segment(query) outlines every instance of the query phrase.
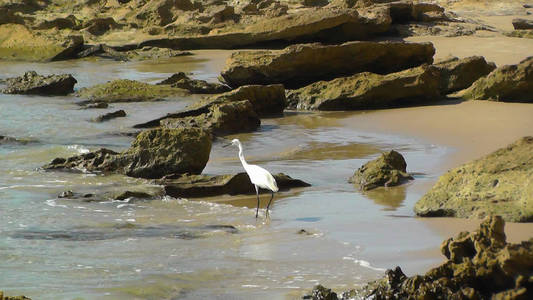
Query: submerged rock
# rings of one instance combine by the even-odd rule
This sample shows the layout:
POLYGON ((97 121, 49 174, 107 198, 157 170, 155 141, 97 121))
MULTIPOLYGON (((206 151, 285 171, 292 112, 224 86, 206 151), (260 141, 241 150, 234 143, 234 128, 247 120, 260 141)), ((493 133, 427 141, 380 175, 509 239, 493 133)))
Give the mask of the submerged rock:
POLYGON ((170 77, 157 84, 169 84, 173 87, 183 89, 195 94, 217 94, 226 92, 231 89, 227 86, 222 84, 216 83, 209 83, 204 80, 191 79, 184 72, 180 72, 174 74, 170 77))
POLYGON ((110 120, 116 118, 122 117, 126 117, 126 112, 123 110, 117 110, 119 111, 110 112, 99 116, 94 119, 95 122, 102 122, 110 120))
POLYGON ((424 216, 451 216, 465 218, 481 218, 485 216, 494 214, 501 215, 505 220, 513 222, 529 222, 533 221, 533 176, 533 137, 525 137, 510 145, 472 162, 465 164, 442 175, 432 189, 416 203, 414 209, 417 215, 424 216))
POLYGON ((122 80, 116 80, 86 88, 83 88, 78 91, 76 95, 91 102, 105 102, 109 103, 116 102, 129 102, 152 101, 158 100, 175 95, 184 95, 185 91, 180 89, 174 88, 164 85, 155 85, 132 80, 120 79, 122 80))
POLYGON ((466 91, 463 97, 467 99, 492 100, 507 102, 533 102, 533 56, 525 59, 516 65, 507 65, 498 68, 485 77, 479 79, 466 91))
POLYGON ((13 145, 11 144, 25 145, 31 143, 35 143, 38 141, 36 140, 25 138, 18 138, 7 136, 0 135, 0 145, 9 144, 13 145))
POLYGON ((483 56, 473 56, 461 59, 454 57, 435 63, 434 65, 440 72, 441 82, 440 86, 441 92, 444 95, 470 87, 476 80, 492 72, 497 66, 493 63, 487 63, 483 56))
POLYGON ((118 173, 133 177, 148 178, 160 178, 168 174, 183 173, 200 174, 208 160, 211 148, 211 140, 209 135, 206 131, 195 128, 165 129, 160 128, 141 132, 136 138, 128 150, 118 153, 108 149, 104 149, 68 158, 57 158, 42 168, 49 170, 60 169, 108 173, 118 173))
POLYGON ((353 110, 397 107, 436 101, 442 98, 440 91, 440 72, 436 67, 425 65, 419 67, 385 75, 364 72, 348 77, 343 77, 328 81, 317 82, 296 90, 288 91, 287 96, 289 107, 304 110, 353 110))
POLYGON ((147 200, 152 199, 158 196, 158 194, 154 194, 141 191, 132 191, 128 190, 120 192, 91 193, 84 193, 74 192, 70 190, 62 192, 56 198, 61 199, 76 200, 84 202, 102 202, 114 200, 122 200, 120 201, 129 200, 126 202, 130 203, 134 202, 138 200, 147 200))
POLYGON ((45 95, 66 95, 74 92, 73 88, 77 81, 71 74, 55 75, 43 76, 38 74, 34 71, 29 71, 20 77, 10 78, 6 80, 7 87, 1 92, 8 94, 22 94, 45 95))
POLYGON ((300 87, 319 80, 328 80, 342 76, 347 76, 362 72, 372 72, 382 74, 390 73, 418 66, 424 63, 432 63, 435 50, 431 43, 377 42, 367 42, 358 41, 335 45, 306 44, 290 46, 282 50, 268 50, 242 51, 236 52, 228 59, 227 64, 221 75, 227 84, 234 87, 250 84, 266 84, 281 83, 289 87, 300 87))
POLYGON ((389 187, 398 185, 408 180, 414 179, 413 177, 406 172, 406 164, 405 160, 401 154, 393 150, 384 153, 378 158, 367 163, 360 167, 349 180, 349 182, 358 185, 361 190, 370 190, 382 186, 389 187))
MULTIPOLYGON (((176 198, 183 197, 189 198, 215 196, 226 194, 232 195, 241 194, 255 194, 255 189, 246 173, 240 173, 229 175, 218 175, 214 176, 206 175, 190 175, 186 174, 178 176, 171 176, 157 182, 164 186, 166 194, 176 198)), ((280 190, 287 190, 293 188, 310 186, 310 184, 300 180, 291 178, 291 177, 282 173, 273 175, 277 183, 280 190)))
POLYGON ((507 244, 504 232, 504 221, 497 215, 484 220, 477 231, 472 233, 464 232, 443 242, 441 250, 448 260, 439 266, 430 270, 424 275, 406 276, 398 266, 393 270, 387 270, 384 278, 375 282, 370 283, 361 289, 343 293, 342 299, 373 299, 377 300, 386 299, 529 299, 533 297, 533 278, 530 273, 533 268, 533 239, 516 244, 507 244))

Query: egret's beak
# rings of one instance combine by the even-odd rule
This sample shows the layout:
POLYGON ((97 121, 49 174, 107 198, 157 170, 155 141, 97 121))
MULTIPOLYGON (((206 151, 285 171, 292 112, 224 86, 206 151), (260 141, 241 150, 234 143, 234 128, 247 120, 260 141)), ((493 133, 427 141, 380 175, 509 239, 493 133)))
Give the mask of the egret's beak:
POLYGON ((225 145, 221 146, 224 148, 231 146, 233 145, 230 143, 225 145))

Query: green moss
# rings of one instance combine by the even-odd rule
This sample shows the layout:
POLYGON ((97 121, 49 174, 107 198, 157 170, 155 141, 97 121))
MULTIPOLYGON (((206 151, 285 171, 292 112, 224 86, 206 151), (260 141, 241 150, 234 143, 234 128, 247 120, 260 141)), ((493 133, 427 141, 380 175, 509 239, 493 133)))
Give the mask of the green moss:
POLYGON ((184 90, 174 88, 164 85, 154 85, 133 80, 121 79, 90 87, 81 89, 77 94, 78 97, 84 98, 94 102, 125 102, 148 101, 152 101, 175 95, 182 95, 186 93, 184 90))

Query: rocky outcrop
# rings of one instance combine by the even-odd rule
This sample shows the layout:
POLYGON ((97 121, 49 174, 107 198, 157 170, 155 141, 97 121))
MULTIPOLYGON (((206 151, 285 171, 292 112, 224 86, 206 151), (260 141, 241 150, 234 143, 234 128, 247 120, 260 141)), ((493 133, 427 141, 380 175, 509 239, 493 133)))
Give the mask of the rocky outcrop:
POLYGON ((462 90, 469 87, 478 79, 485 76, 494 70, 497 66, 493 63, 487 63, 483 57, 479 56, 473 56, 461 59, 454 57, 435 63, 434 65, 440 72, 441 81, 440 86, 440 90, 443 95, 462 90))
MULTIPOLYGON (((429 270, 425 275, 406 276, 399 267, 386 271, 383 279, 370 283, 362 288, 343 293, 341 299, 373 299, 377 300, 394 299, 529 299, 533 297, 533 280, 531 273, 533 266, 533 239, 516 244, 506 243, 506 237, 504 231, 504 222, 500 216, 494 216, 484 220, 476 232, 461 232, 457 237, 448 239, 441 244, 441 251, 448 260, 439 266, 429 270)), ((340 299, 330 291, 331 298, 315 298, 318 299, 340 299)), ((329 292, 322 287, 312 292, 329 292)))
POLYGON ((432 189, 417 202, 414 208, 417 215, 424 216, 451 216, 465 218, 482 218, 487 215, 500 214, 505 220, 515 222, 533 222, 533 137, 524 137, 516 142, 470 163, 465 164, 442 175, 432 189))
POLYGON ((78 97, 83 98, 90 102, 106 102, 110 103, 115 102, 129 102, 152 101, 159 100, 174 95, 183 95, 187 92, 183 90, 164 85, 155 85, 132 80, 120 79, 122 80, 116 80, 86 88, 80 89, 76 94, 78 97))
POLYGON ((427 22, 444 21, 449 20, 444 11, 444 8, 436 4, 430 3, 417 3, 413 1, 389 1, 392 2, 385 5, 389 8, 391 18, 393 23, 422 22, 427 22))
MULTIPOLYGON (((190 175, 186 174, 179 176, 173 176, 159 181, 156 183, 163 185, 166 194, 176 198, 183 197, 189 198, 215 196, 226 194, 232 195, 243 194, 255 194, 255 189, 246 173, 240 173, 229 175, 218 175, 214 176, 206 175, 190 175)), ((273 175, 280 190, 287 190, 293 188, 310 186, 308 183, 291 177, 282 173, 273 175)))
POLYGON ((516 65, 507 65, 498 68, 485 77, 479 79, 466 91, 463 97, 468 99, 491 100, 506 102, 533 102, 533 56, 522 61, 516 65))
POLYGON ((512 23, 515 30, 529 30, 533 29, 533 20, 524 19, 518 18, 516 18, 512 20, 512 23))
POLYGON ((94 119, 95 122, 102 122, 110 120, 116 118, 122 117, 126 117, 126 112, 123 110, 118 110, 116 111, 107 113, 99 116, 94 119))
POLYGON ((19 77, 11 78, 6 80, 7 87, 1 91, 4 93, 9 94, 22 94, 45 95, 66 95, 74 92, 73 88, 77 81, 72 75, 68 74, 43 76, 38 74, 34 71, 30 71, 19 77))
POLYGON ((208 133, 200 129, 195 128, 163 129, 159 128, 141 132, 136 138, 129 149, 120 153, 104 149, 68 158, 57 158, 43 168, 47 170, 77 170, 87 172, 110 173, 118 173, 133 177, 148 178, 160 178, 168 174, 183 173, 199 174, 205 166, 209 157, 211 146, 211 140, 208 133))
POLYGON ((264 45, 270 43, 291 43, 315 41, 320 42, 343 42, 353 40, 367 39, 388 31, 390 24, 390 16, 384 12, 375 14, 369 17, 359 15, 355 9, 322 8, 314 8, 280 16, 262 18, 246 26, 238 25, 225 27, 217 30, 213 30, 207 35, 188 37, 173 37, 149 40, 142 43, 138 46, 154 46, 185 50, 192 49, 231 49, 254 45, 264 45))
POLYGON ((320 81, 296 90, 287 91, 287 99, 289 107, 304 110, 356 110, 397 107, 423 103, 429 103, 441 99, 440 88, 440 72, 435 66, 424 66, 386 75, 365 72, 348 77, 343 77, 328 81, 320 81))
POLYGON ((424 63, 432 63, 435 50, 431 43, 377 42, 370 42, 359 41, 335 45, 306 44, 290 46, 282 50, 241 51, 233 53, 227 62, 225 69, 221 72, 221 76, 228 85, 236 87, 248 84, 263 84, 282 83, 288 87, 299 87, 320 80, 328 80, 342 76, 347 76, 362 72, 372 72, 382 74, 395 72, 420 65, 424 63))
POLYGON ((40 61, 47 61, 58 60, 73 57, 83 44, 83 37, 75 35, 68 35, 64 36, 60 34, 41 32, 35 33, 23 25, 15 24, 5 24, 0 26, 0 59, 9 60, 40 61))
POLYGON ((32 139, 22 138, 24 139, 12 137, 10 136, 6 136, 0 135, 0 145, 25 145, 31 143, 36 143, 37 141, 32 139))
POLYGON ((382 186, 389 187, 401 184, 414 178, 406 172, 406 164, 405 160, 401 154, 393 150, 388 152, 384 153, 378 158, 367 163, 360 167, 349 180, 350 183, 354 183, 362 190, 370 190, 382 186))
POLYGON ((204 80, 192 79, 182 72, 174 74, 170 77, 157 84, 169 84, 173 87, 183 89, 195 94, 217 94, 226 92, 231 89, 227 86, 222 84, 216 83, 210 83, 204 80))
POLYGON ((178 124, 182 127, 188 124, 191 126, 200 126, 213 129, 214 135, 251 131, 259 127, 260 122, 258 116, 264 115, 281 113, 286 106, 285 91, 283 85, 271 85, 267 86, 253 85, 251 86, 244 86, 232 91, 204 99, 196 103, 183 112, 172 113, 165 116, 142 124, 138 124, 133 127, 138 128, 147 128, 161 126, 165 126, 176 127, 170 124, 178 124))

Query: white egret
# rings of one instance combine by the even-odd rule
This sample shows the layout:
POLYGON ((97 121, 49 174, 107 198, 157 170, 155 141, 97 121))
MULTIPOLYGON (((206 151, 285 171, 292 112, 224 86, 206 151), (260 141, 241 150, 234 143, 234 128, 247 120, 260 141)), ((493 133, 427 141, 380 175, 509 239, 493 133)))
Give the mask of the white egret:
POLYGON ((237 139, 233 139, 228 146, 233 145, 238 146, 239 150, 239 157, 242 164, 252 183, 255 187, 257 199, 256 219, 258 216, 258 211, 260 202, 259 197, 259 188, 267 189, 271 191, 271 197, 266 209, 266 215, 268 216, 269 207, 274 196, 274 192, 278 192, 278 187, 275 179, 270 172, 260 166, 248 164, 245 159, 243 154, 243 150, 241 142, 237 139))

